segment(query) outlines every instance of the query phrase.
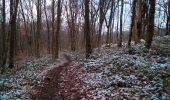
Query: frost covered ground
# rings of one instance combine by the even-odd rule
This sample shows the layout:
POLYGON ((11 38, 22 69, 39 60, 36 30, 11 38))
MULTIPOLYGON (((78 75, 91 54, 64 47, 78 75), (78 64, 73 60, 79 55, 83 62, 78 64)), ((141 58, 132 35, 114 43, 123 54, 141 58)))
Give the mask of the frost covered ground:
POLYGON ((11 70, 9 69, 8 69, 9 71, 2 75, 0 75, 0 100, 25 100, 29 99, 30 93, 31 93, 34 86, 41 78, 39 77, 41 72, 56 65, 60 61, 53 62, 51 59, 50 55, 45 55, 38 59, 32 58, 27 58, 26 60, 17 62, 16 64, 16 68, 11 70))
POLYGON ((86 75, 83 79, 86 84, 87 84, 87 88, 93 88, 88 92, 88 96, 92 99, 115 99, 113 100, 122 99, 130 99, 137 100, 142 99, 147 100, 145 99, 162 100, 169 100, 170 98, 170 58, 168 54, 161 54, 158 52, 154 50, 149 50, 145 49, 143 45, 138 45, 136 46, 132 46, 131 50, 126 48, 126 47, 116 50, 114 50, 114 46, 110 48, 106 47, 102 48, 101 52, 98 54, 97 52, 92 55, 91 59, 87 59, 81 62, 84 66, 84 70, 88 71, 87 72, 86 75))
MULTIPOLYGON (((83 55, 76 52, 71 54, 73 60, 68 67, 63 69, 59 75, 61 75, 57 81, 59 81, 59 90, 56 90, 55 93, 61 94, 68 99, 75 100, 74 96, 82 95, 78 98, 84 100, 95 99, 99 100, 101 99, 106 100, 110 99, 111 100, 149 100, 147 99, 156 100, 170 100, 170 56, 168 53, 164 53, 157 51, 153 49, 149 50, 145 49, 143 43, 138 45, 134 45, 129 49, 125 46, 118 49, 116 45, 106 46, 102 46, 101 50, 96 49, 89 59, 85 59, 83 55)), ((21 100, 30 99, 30 95, 36 91, 34 87, 38 84, 43 80, 42 76, 50 69, 57 66, 60 62, 61 64, 62 58, 55 62, 51 61, 49 54, 39 59, 27 59, 21 63, 19 61, 18 64, 17 69, 12 70, 12 71, 0 76, 0 100, 21 100)))

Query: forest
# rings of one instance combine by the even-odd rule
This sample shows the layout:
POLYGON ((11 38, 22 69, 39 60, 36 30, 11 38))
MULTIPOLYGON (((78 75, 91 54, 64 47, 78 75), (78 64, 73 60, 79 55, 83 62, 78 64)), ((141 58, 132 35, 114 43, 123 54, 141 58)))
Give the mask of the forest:
POLYGON ((170 17, 170 0, 0 0, 0 100, 170 100, 170 17))

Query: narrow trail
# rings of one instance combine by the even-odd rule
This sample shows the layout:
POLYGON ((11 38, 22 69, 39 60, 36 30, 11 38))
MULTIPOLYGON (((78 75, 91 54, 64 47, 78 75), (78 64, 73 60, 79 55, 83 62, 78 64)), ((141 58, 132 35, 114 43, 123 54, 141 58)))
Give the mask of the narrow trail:
POLYGON ((65 54, 64 57, 66 60, 66 62, 61 65, 58 66, 53 68, 53 69, 47 71, 47 72, 44 79, 39 83, 37 85, 35 88, 36 88, 35 93, 31 96, 32 100, 69 100, 78 100, 84 97, 85 95, 83 91, 81 91, 83 84, 79 78, 77 76, 81 73, 77 73, 79 69, 77 68, 80 66, 75 66, 74 62, 71 59, 71 57, 65 54))

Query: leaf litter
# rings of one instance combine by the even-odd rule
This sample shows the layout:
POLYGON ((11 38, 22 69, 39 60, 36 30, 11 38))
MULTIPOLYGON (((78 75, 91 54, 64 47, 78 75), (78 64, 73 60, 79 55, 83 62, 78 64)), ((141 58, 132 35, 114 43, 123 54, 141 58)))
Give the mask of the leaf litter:
MULTIPOLYGON (((61 99, 69 99, 73 100, 78 99, 87 100, 92 99, 108 99, 112 100, 123 99, 129 99, 138 100, 143 99, 160 100, 170 100, 170 59, 169 54, 165 54, 161 53, 156 50, 152 49, 145 49, 143 44, 139 44, 137 45, 132 45, 132 47, 128 49, 125 45, 121 48, 117 48, 116 45, 106 46, 102 46, 101 50, 96 49, 89 59, 85 59, 83 55, 77 52, 70 54, 72 58, 72 62, 66 67, 63 65, 58 65, 59 61, 63 61, 62 58, 57 62, 53 62, 50 58, 52 58, 48 55, 44 56, 39 59, 28 59, 20 64, 21 70, 17 71, 13 74, 9 73, 0 76, 0 99, 5 100, 26 99, 30 99, 31 95, 35 95, 33 96, 37 98, 36 93, 40 90, 34 87, 41 85, 41 88, 46 87, 45 83, 48 76, 51 70, 59 70, 55 66, 64 67, 58 75, 60 76, 56 79, 57 83, 57 89, 52 93, 54 98, 61 99)), ((52 83, 49 82, 49 84, 55 87, 54 82, 52 83)), ((53 77, 57 74, 54 73, 51 77, 53 77)), ((49 91, 50 91, 50 88, 45 88, 49 91)), ((41 92, 45 94, 44 92, 40 91, 41 92)))

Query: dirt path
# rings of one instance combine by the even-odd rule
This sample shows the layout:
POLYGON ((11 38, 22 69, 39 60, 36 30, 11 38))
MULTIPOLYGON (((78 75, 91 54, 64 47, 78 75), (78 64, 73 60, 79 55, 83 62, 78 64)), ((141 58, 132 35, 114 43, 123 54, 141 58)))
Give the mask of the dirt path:
POLYGON ((77 73, 82 71, 77 71, 79 70, 79 66, 75 66, 74 62, 72 61, 70 56, 66 55, 64 55, 64 57, 66 60, 66 62, 61 65, 50 70, 49 70, 45 76, 44 80, 41 81, 36 87, 35 94, 32 95, 32 100, 69 100, 79 100, 79 99, 84 97, 85 96, 84 91, 81 91, 81 90, 83 87, 81 80, 76 76, 81 73, 77 73))

